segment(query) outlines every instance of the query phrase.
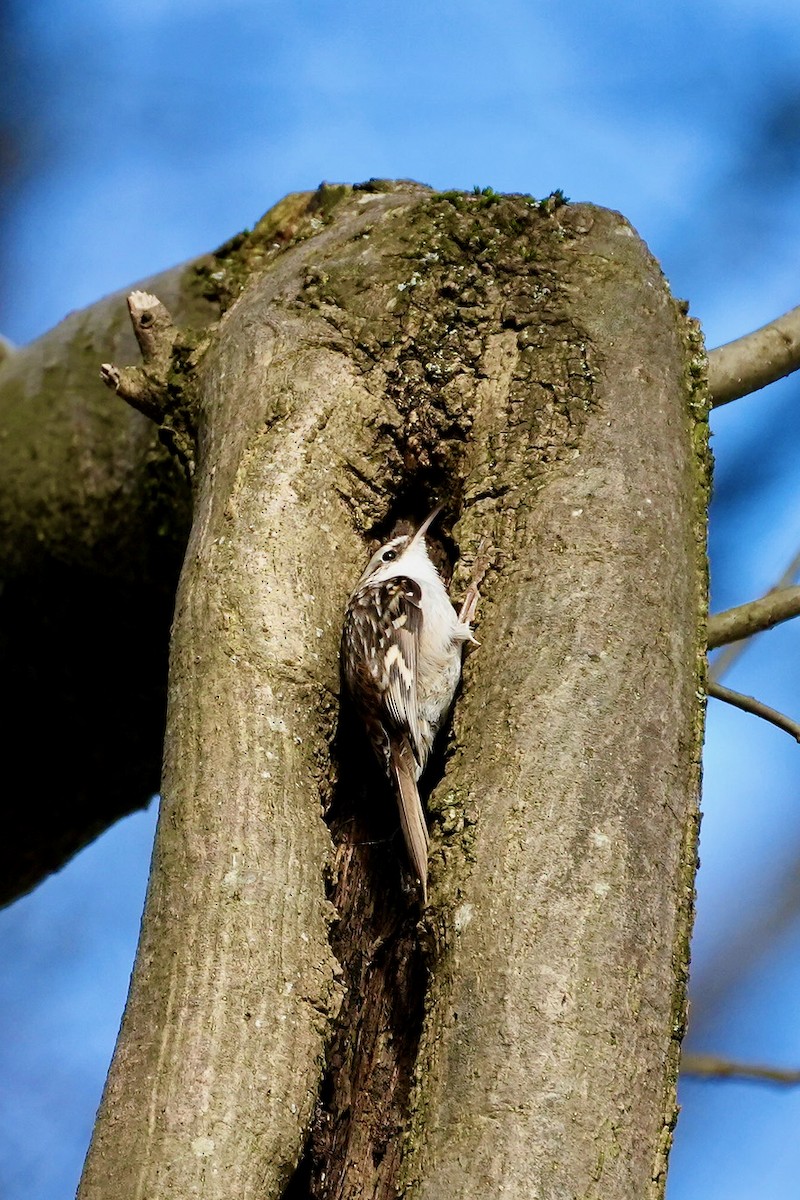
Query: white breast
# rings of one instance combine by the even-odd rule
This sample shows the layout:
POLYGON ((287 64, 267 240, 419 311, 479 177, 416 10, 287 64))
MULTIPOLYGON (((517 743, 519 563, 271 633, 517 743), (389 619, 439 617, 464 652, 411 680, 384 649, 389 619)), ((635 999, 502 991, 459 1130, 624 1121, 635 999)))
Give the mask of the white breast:
POLYGON ((430 752, 434 739, 450 708, 460 679, 463 644, 471 635, 469 627, 459 621, 440 576, 426 553, 424 546, 414 548, 399 561, 400 571, 414 579, 421 586, 423 620, 417 655, 417 697, 420 733, 423 741, 423 765, 430 752))

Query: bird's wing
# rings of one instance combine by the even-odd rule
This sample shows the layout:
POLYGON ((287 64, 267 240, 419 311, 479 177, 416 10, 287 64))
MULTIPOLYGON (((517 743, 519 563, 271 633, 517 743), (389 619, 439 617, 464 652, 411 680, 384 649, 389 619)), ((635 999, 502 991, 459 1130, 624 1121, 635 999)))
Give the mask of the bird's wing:
POLYGON ((422 626, 421 589, 415 581, 405 576, 395 576, 379 584, 367 585, 357 592, 350 604, 344 635, 353 640, 356 653, 348 657, 359 665, 357 675, 347 682, 363 709, 377 710, 390 731, 407 736, 418 764, 422 763, 422 742, 420 734, 417 695, 417 653, 422 626), (375 623, 372 614, 379 618, 375 623))

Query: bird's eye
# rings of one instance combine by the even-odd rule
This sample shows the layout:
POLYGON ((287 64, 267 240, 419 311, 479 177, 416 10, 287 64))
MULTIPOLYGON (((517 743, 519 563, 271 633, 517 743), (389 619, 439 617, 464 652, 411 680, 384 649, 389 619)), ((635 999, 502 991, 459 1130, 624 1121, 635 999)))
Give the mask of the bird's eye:
POLYGON ((382 556, 383 561, 386 562, 395 560, 397 556, 397 551, 393 549, 387 549, 382 556))

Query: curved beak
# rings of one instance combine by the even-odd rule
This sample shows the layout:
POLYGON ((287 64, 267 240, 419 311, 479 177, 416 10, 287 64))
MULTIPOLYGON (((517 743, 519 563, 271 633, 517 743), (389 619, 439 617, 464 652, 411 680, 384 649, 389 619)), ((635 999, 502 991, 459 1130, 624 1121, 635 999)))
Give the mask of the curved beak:
POLYGON ((432 523, 441 512, 444 506, 443 504, 438 504, 428 516, 414 534, 408 548, 416 544, 424 538, 425 534, 432 523))

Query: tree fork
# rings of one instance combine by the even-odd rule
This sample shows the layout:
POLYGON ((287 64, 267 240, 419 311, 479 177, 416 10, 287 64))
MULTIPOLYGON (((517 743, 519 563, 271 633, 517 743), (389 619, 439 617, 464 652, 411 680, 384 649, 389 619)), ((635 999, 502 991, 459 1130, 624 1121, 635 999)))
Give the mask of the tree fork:
MULTIPOLYGON (((189 488, 167 449, 180 448, 170 427, 157 428, 126 405, 110 403, 97 371, 103 357, 126 362, 137 347, 120 292, 74 314, 29 346, 4 351, 0 365, 0 555, 3 587, 0 591, 0 669, 9 700, 4 716, 5 743, 15 751, 7 757, 3 814, 5 834, 0 853, 0 904, 23 893, 122 815, 146 804, 158 788, 162 753, 168 639, 176 585, 189 527, 189 488)), ((284 247, 318 229, 331 202, 331 188, 287 196, 247 235, 238 235, 216 251, 143 282, 139 289, 159 296, 182 328, 208 330, 237 296, 250 273, 279 255, 284 247)), ((180 350, 171 359, 174 383, 185 379, 180 350)))
POLYGON ((125 1016, 81 1187, 80 1197, 168 1197, 389 1196, 395 1188, 429 1200, 480 1195, 637 1197, 660 1194, 672 1124, 692 903, 705 620, 704 520, 707 478, 701 348, 652 260, 621 217, 586 206, 537 205, 523 197, 436 195, 414 185, 373 185, 372 190, 325 189, 316 200, 316 224, 259 263, 192 369, 195 425, 194 520, 178 592, 172 644, 162 808, 141 941, 125 1016), (495 547, 480 614, 480 650, 468 661, 451 747, 429 801, 432 822, 431 905, 417 931, 399 888, 399 853, 351 831, 369 828, 384 797, 366 783, 366 812, 346 754, 337 781, 331 767, 338 697, 337 646, 344 600, 366 557, 365 539, 438 498, 458 519, 445 546, 455 559, 458 594, 484 537, 495 547))

